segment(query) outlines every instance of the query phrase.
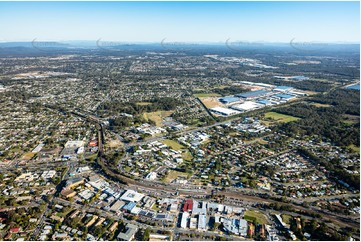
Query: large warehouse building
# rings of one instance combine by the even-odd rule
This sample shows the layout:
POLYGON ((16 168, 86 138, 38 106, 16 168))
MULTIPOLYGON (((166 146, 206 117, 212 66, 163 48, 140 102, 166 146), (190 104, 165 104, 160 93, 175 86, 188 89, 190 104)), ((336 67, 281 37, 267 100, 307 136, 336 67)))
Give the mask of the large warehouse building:
POLYGON ((240 112, 231 109, 219 107, 213 107, 215 108, 211 108, 210 110, 215 113, 221 115, 225 116, 229 116, 234 115, 239 113, 240 112))
POLYGON ((257 90, 259 91, 254 91, 243 93, 241 93, 234 96, 242 98, 247 99, 252 99, 266 96, 270 94, 270 92, 266 90, 257 90))
POLYGON ((234 105, 230 108, 243 112, 244 112, 252 110, 263 107, 263 105, 252 101, 247 101, 241 104, 234 105))

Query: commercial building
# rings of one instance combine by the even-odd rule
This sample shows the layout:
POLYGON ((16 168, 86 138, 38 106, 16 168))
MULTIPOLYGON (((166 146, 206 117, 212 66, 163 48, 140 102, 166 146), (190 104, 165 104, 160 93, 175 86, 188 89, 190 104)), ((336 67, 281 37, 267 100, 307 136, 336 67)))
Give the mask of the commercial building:
POLYGON ((189 213, 188 212, 184 212, 182 213, 181 222, 181 228, 185 228, 183 229, 187 228, 188 221, 189 217, 189 213))
POLYGON ((192 229, 196 229, 197 227, 197 218, 191 218, 190 220, 190 224, 189 228, 192 229))
POLYGON ((125 228, 127 230, 124 232, 120 232, 117 236, 117 240, 122 241, 131 241, 134 237, 134 236, 138 230, 138 227, 135 225, 131 224, 127 224, 125 228))
POLYGON ((128 190, 119 198, 122 200, 132 202, 139 202, 144 196, 144 195, 137 192, 133 190, 128 190))
POLYGON ((201 230, 205 231, 206 230, 206 226, 207 216, 203 214, 201 214, 200 216, 199 214, 198 223, 198 229, 201 230))
POLYGON ((130 212, 136 205, 136 203, 134 202, 129 202, 129 203, 125 205, 122 209, 125 211, 130 212))
POLYGON ((119 212, 119 211, 125 204, 125 202, 121 200, 116 200, 118 201, 114 202, 110 208, 110 211, 115 212, 119 212))
POLYGON ((183 206, 182 211, 184 212, 188 212, 192 211, 193 207, 193 200, 189 199, 187 200, 186 200, 183 206))

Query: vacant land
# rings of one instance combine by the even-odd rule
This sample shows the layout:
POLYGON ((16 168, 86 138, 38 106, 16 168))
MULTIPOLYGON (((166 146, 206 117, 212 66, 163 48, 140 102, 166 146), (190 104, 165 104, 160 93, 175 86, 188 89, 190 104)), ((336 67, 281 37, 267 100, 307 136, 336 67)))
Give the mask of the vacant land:
POLYGON ((164 182, 169 183, 167 182, 172 182, 174 180, 179 177, 183 177, 187 178, 188 174, 187 173, 171 170, 170 170, 168 174, 164 179, 164 182))
POLYGON ((163 140, 160 142, 170 147, 175 150, 180 150, 184 148, 184 146, 183 146, 177 142, 173 140, 172 140, 167 139, 163 140))
POLYGON ((30 160, 34 157, 36 153, 30 152, 28 152, 24 154, 22 158, 24 160, 30 160))
POLYGON ((147 102, 137 102, 136 104, 140 106, 146 106, 151 104, 153 103, 147 102))
POLYGON ((300 118, 292 116, 279 113, 275 112, 269 112, 265 113, 265 118, 274 120, 274 121, 278 122, 285 123, 293 121, 296 121, 300 119, 300 118))
POLYGON ((201 102, 208 108, 213 108, 219 106, 223 106, 223 104, 218 101, 218 98, 212 97, 207 97, 205 98, 200 98, 201 102))
POLYGON ((157 111, 155 112, 151 112, 147 113, 147 112, 143 114, 144 118, 147 120, 151 120, 155 122, 157 124, 155 125, 159 127, 163 126, 162 122, 164 117, 168 117, 175 111, 157 111))
POLYGON ((194 96, 199 98, 204 97, 221 97, 221 95, 216 93, 198 93, 194 94, 194 96))
POLYGON ((254 221, 258 224, 268 224, 268 221, 265 215, 259 212, 251 210, 249 210, 245 212, 244 219, 248 221, 254 221))

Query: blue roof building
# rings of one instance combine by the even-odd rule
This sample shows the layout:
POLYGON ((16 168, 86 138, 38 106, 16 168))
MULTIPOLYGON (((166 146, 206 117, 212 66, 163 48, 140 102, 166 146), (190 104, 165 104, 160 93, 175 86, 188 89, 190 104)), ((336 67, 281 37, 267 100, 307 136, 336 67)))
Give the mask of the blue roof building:
POLYGON ((219 101, 225 104, 233 103, 239 101, 240 99, 236 97, 232 96, 229 96, 225 97, 219 98, 219 101))
POLYGON ((266 95, 271 92, 264 90, 257 90, 259 91, 254 91, 243 93, 237 94, 234 96, 248 99, 254 98, 261 97, 266 95))
POLYGON ((272 105, 272 103, 270 101, 266 100, 258 100, 257 103, 262 104, 267 106, 268 105, 272 105))
POLYGON ((132 202, 130 202, 121 209, 125 210, 130 211, 136 206, 136 203, 132 202))
POLYGON ((289 99, 295 98, 295 96, 287 94, 277 94, 273 96, 280 98, 281 99, 291 100, 289 99))

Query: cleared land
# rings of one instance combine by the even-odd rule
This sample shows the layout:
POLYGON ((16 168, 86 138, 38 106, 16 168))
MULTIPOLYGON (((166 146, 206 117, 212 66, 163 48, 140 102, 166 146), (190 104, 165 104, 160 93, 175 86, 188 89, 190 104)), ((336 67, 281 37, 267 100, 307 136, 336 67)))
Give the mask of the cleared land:
POLYGON ((155 122, 156 124, 156 126, 161 127, 163 126, 162 122, 164 117, 168 117, 175 111, 157 111, 155 112, 147 112, 143 114, 143 117, 147 120, 151 120, 155 122))
POLYGON ((333 105, 318 103, 312 103, 313 106, 320 107, 330 107, 333 105))
POLYGON ((208 108, 213 108, 219 106, 223 106, 223 104, 217 100, 219 99, 215 97, 203 97, 205 98, 200 98, 201 102, 208 108))
POLYGON ((221 95, 216 93, 198 93, 194 94, 194 96, 199 98, 204 97, 221 97, 221 95))
POLYGON ((248 221, 254 221, 258 224, 268 224, 268 221, 265 215, 259 212, 251 210, 249 210, 245 212, 244 219, 248 221))
POLYGON ((186 173, 180 172, 178 171, 170 170, 167 176, 165 177, 164 182, 169 183, 167 182, 172 182, 174 180, 179 177, 186 177, 189 175, 186 173))
POLYGON ((136 104, 140 106, 146 106, 151 104, 153 103, 147 102, 137 102, 136 104))
POLYGON ((172 140, 167 139, 163 140, 160 142, 170 147, 175 150, 180 150, 184 148, 184 146, 183 146, 177 142, 173 140, 172 140))
POLYGON ((300 118, 292 116, 279 113, 275 112, 268 112, 266 113, 265 114, 265 118, 269 118, 277 122, 285 123, 299 120, 300 118))

